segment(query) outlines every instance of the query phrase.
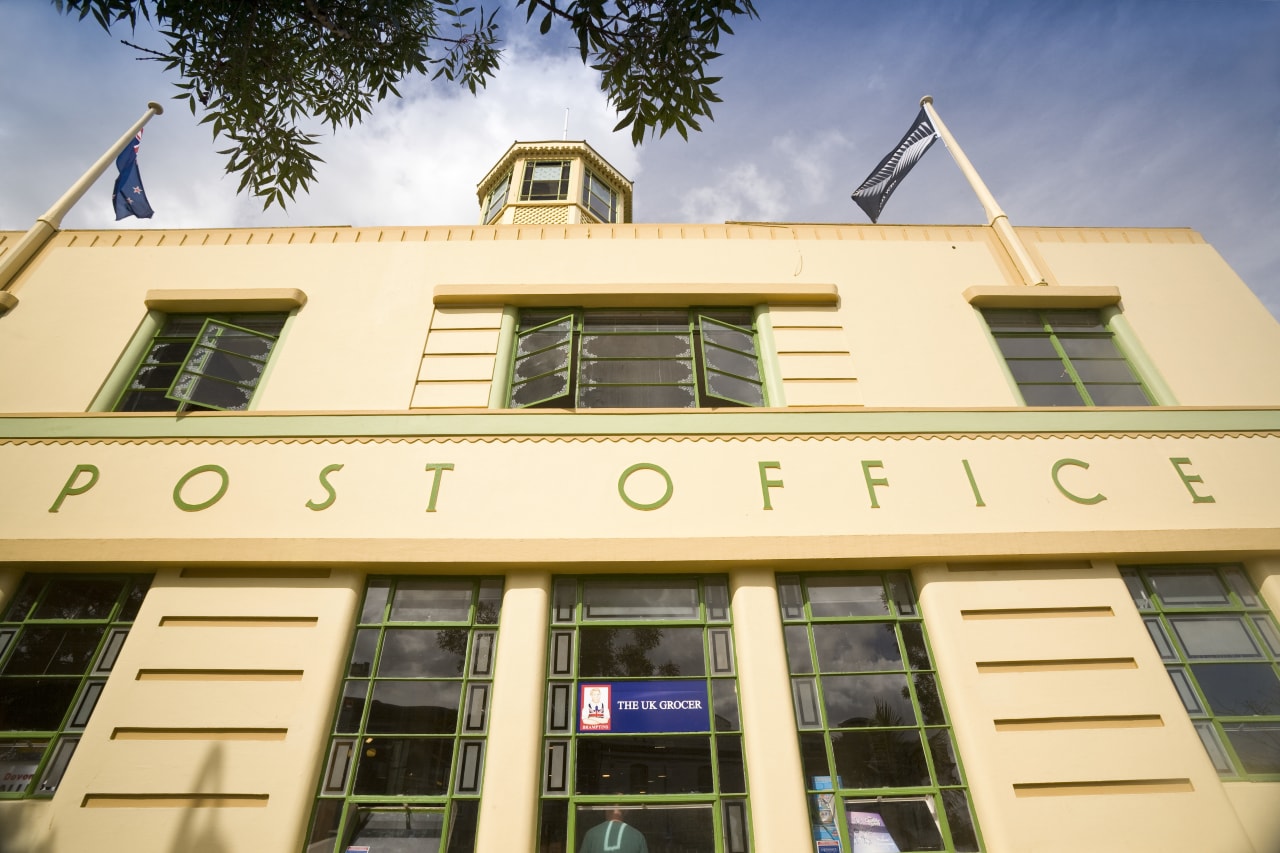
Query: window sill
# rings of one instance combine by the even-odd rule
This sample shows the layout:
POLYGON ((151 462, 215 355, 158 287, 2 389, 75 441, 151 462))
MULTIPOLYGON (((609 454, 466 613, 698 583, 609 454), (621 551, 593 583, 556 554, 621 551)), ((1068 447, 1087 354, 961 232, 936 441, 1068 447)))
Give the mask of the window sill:
POLYGON ((676 308, 698 306, 738 306, 759 304, 780 305, 838 305, 839 294, 835 284, 792 285, 727 283, 723 284, 656 284, 485 285, 481 284, 437 285, 432 298, 436 305, 510 305, 520 307, 552 307, 570 305, 589 308, 606 307, 655 307, 676 308))
POLYGON ((975 308, 1101 308, 1117 305, 1121 300, 1119 288, 1112 286, 1049 286, 1027 287, 992 286, 974 286, 963 291, 964 298, 975 308))

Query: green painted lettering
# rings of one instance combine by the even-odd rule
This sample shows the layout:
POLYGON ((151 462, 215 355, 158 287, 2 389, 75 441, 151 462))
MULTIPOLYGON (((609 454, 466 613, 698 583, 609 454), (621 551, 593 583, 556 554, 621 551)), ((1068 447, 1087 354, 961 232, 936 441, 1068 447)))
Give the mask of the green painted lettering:
POLYGON ((645 511, 655 510, 665 505, 671 498, 673 494, 673 481, 667 472, 658 465, 651 463, 638 463, 627 468, 622 474, 618 482, 619 495, 626 504, 634 509, 645 511), (665 490, 663 495, 654 502, 646 504, 635 501, 626 494, 625 488, 628 478, 638 470, 648 470, 653 471, 661 475, 665 482, 665 490))
POLYGON ((54 502, 47 511, 51 513, 57 513, 66 497, 75 496, 85 493, 97 483, 100 473, 96 466, 88 464, 82 464, 76 466, 54 502), (81 474, 89 474, 88 480, 82 485, 75 484, 81 474))
POLYGON ((763 510, 772 510, 772 508, 769 489, 774 487, 781 488, 785 486, 782 480, 773 480, 769 479, 767 471, 772 470, 780 470, 780 463, 776 461, 761 461, 758 464, 763 500, 763 510))
POLYGON ((1170 460, 1187 490, 1191 495, 1194 503, 1216 503, 1215 497, 1208 495, 1200 495, 1194 490, 1193 483, 1203 484, 1202 476, 1185 473, 1181 466, 1193 464, 1188 457, 1171 457, 1170 460))
POLYGON ((981 495, 968 459, 962 459, 962 463, 969 483, 976 502, 976 507, 985 507, 986 505, 981 495))
POLYGON ((870 471, 871 468, 883 468, 883 463, 878 460, 863 460, 861 463, 863 473, 870 499, 871 508, 880 508, 875 489, 876 486, 889 486, 888 478, 872 478, 870 471))
POLYGON ((1069 466, 1082 468, 1086 470, 1090 467, 1088 463, 1079 460, 1068 458, 1058 460, 1052 467, 1051 477, 1054 484, 1063 495, 1074 502, 1086 505, 1091 505, 1099 503, 1108 499, 1099 492, 1091 497, 1082 497, 1069 491, 1059 480, 1059 473, 1063 467, 1069 466))
POLYGON ((336 500, 336 491, 328 479, 328 475, 340 470, 345 466, 342 464, 331 464, 322 469, 319 475, 319 479, 320 483, 327 493, 327 497, 324 501, 317 503, 309 500, 305 503, 306 507, 314 511, 322 511, 330 507, 336 500))
POLYGON ((426 512, 436 512, 436 505, 441 483, 443 472, 447 470, 451 471, 455 469, 453 463, 427 463, 425 467, 426 471, 434 472, 433 480, 428 505, 426 512))
POLYGON ((173 501, 178 508, 187 512, 194 512, 203 510, 217 503, 225 494, 229 485, 229 475, 223 467, 216 465, 204 465, 193 469, 184 474, 175 485, 173 492, 173 501), (181 493, 186 484, 192 479, 202 473, 216 473, 220 479, 220 486, 214 495, 205 501, 197 503, 188 503, 182 498, 181 493))

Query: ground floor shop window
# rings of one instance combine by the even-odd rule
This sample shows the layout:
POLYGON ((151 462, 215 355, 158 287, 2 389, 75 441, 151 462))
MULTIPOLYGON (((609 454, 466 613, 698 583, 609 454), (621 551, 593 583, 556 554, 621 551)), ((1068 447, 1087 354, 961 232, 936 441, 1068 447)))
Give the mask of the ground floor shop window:
POLYGON ((1264 781, 1280 780, 1280 629, 1240 565, 1177 565, 1122 568, 1122 574, 1152 640, 1216 770, 1222 776, 1264 781))
POLYGON ((819 853, 912 853, 916 851, 977 851, 981 849, 971 804, 911 582, 905 573, 779 576, 778 585, 814 848, 819 853))
POLYGON ((723 577, 654 579, 559 578, 554 581, 548 656, 539 840, 539 853, 750 853, 747 791, 727 581, 723 577))
POLYGON ((369 579, 325 762, 307 852, 341 853, 353 849, 366 853, 468 853, 474 851, 502 589, 501 579, 450 579, 399 577, 369 579))
POLYGON ((0 611, 0 798, 52 796, 59 784, 115 664, 151 581, 150 575, 49 575, 27 574, 13 599, 0 611))

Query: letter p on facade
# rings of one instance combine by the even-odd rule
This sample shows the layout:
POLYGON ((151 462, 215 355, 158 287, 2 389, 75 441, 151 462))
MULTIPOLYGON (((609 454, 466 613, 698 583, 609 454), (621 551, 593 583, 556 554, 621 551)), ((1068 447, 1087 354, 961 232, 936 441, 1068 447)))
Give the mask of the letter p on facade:
POLYGON ((82 464, 76 466, 54 502, 48 510, 51 514, 59 512, 61 505, 67 497, 80 495, 86 492, 96 485, 100 475, 99 469, 95 466, 90 464, 82 464), (89 474, 88 479, 81 485, 77 485, 77 481, 82 474, 89 474))

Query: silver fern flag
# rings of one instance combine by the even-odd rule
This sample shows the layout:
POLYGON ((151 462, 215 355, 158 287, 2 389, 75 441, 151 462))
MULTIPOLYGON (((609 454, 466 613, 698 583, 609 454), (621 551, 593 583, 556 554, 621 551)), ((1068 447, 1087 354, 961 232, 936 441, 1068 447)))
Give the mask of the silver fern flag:
POLYGON ((926 111, 922 108, 910 129, 894 149, 886 155, 866 179, 852 194, 853 201, 866 212, 873 223, 877 221, 891 194, 937 138, 937 133, 926 111))

